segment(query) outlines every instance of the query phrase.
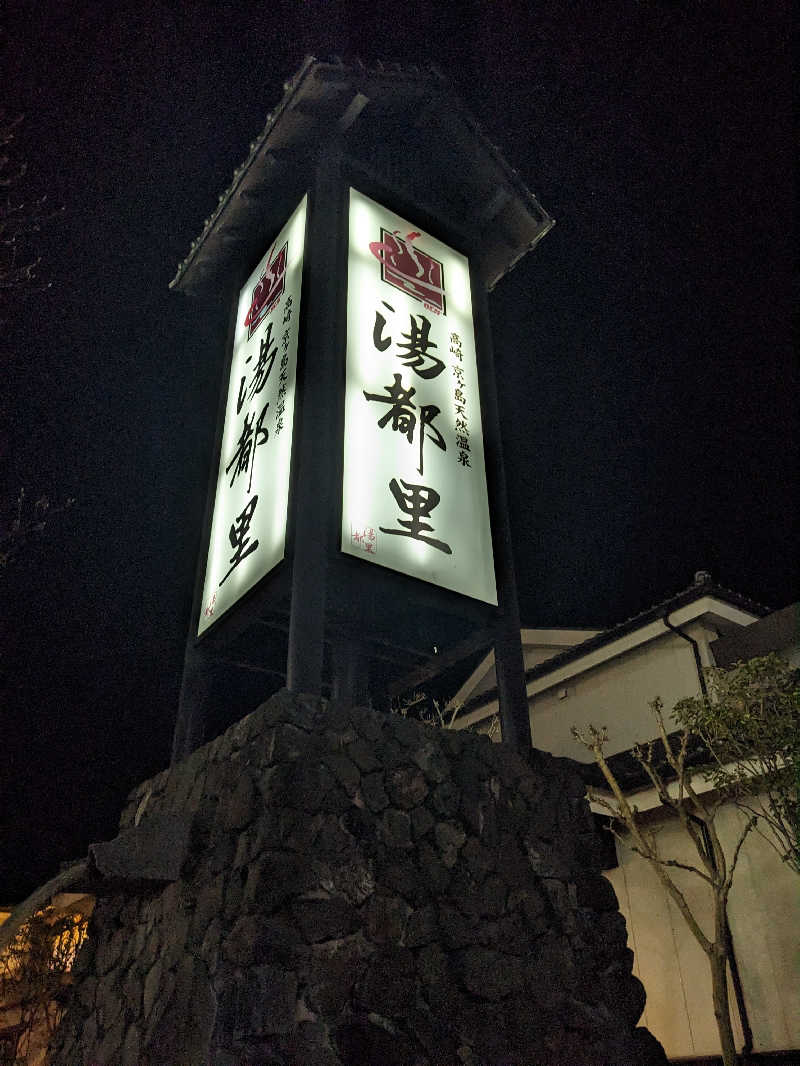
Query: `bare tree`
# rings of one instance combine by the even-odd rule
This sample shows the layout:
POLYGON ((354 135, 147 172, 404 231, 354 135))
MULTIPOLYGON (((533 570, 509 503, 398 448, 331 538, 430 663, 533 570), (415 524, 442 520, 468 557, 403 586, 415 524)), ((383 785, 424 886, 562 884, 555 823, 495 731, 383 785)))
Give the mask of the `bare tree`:
POLYGON ((686 765, 692 734, 690 728, 683 728, 676 737, 668 735, 664 721, 662 701, 656 700, 651 705, 657 722, 659 741, 633 748, 634 756, 652 784, 663 808, 677 820, 694 847, 698 863, 686 863, 661 855, 656 832, 646 823, 637 807, 629 802, 604 754, 604 747, 608 739, 607 730, 590 725, 587 732, 572 728, 573 735, 591 751, 611 792, 611 797, 593 791, 590 798, 610 813, 613 819, 612 830, 624 844, 630 847, 650 864, 708 959, 711 977, 713 1006, 725 1066, 735 1066, 736 1054, 730 1011, 728 980, 731 952, 727 916, 727 904, 735 869, 743 843, 757 821, 753 815, 747 818, 733 848, 727 853, 720 840, 715 823, 716 815, 727 798, 725 792, 697 790, 694 783, 696 771, 686 765), (713 934, 707 935, 672 874, 673 868, 688 871, 706 885, 713 916, 713 934), (662 748, 665 762, 658 759, 662 748), (622 836, 620 825, 630 836, 622 836))
POLYGON ((29 1061, 39 1061, 63 1014, 65 989, 69 981, 69 973, 79 948, 86 935, 88 918, 82 913, 57 913, 49 906, 32 915, 0 954, 0 1066, 22 1066, 29 1061))
POLYGON ((21 487, 14 509, 12 518, 0 528, 0 571, 13 562, 31 538, 41 534, 52 517, 69 509, 75 502, 74 498, 68 496, 61 504, 51 505, 48 495, 41 495, 32 505, 28 505, 25 490, 21 487))
MULTIPOLYGON (((441 699, 421 689, 416 689, 411 692, 396 698, 392 702, 392 711, 404 717, 412 718, 445 729, 453 729, 457 718, 464 706, 462 701, 441 699)), ((471 732, 483 732, 493 741, 500 740, 500 715, 496 713, 488 719, 475 724, 466 729, 471 732)))
POLYGON ((41 258, 35 251, 35 235, 39 234, 44 224, 59 214, 60 209, 50 207, 46 195, 36 197, 27 187, 27 163, 15 160, 13 153, 13 144, 23 117, 10 118, 0 110, 0 311, 4 312, 15 301, 41 292, 49 287, 49 283, 43 283, 37 274, 41 258))
POLYGON ((758 818, 756 829, 792 870, 800 874, 800 685, 797 672, 776 653, 706 671, 707 689, 705 694, 681 700, 672 712, 677 723, 699 737, 709 757, 703 769, 704 776, 716 789, 723 790, 740 809, 758 818))

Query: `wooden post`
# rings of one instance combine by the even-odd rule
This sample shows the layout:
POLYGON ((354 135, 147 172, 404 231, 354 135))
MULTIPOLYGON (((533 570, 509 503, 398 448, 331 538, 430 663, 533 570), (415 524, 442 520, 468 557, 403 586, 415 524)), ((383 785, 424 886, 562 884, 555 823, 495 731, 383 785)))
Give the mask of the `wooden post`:
POLYGON ((488 495, 492 525, 495 566, 498 588, 499 614, 495 638, 495 663, 503 741, 526 753, 532 747, 532 738, 521 641, 521 627, 515 577, 500 429, 495 370, 486 290, 474 264, 471 268, 472 295, 479 377, 481 392, 488 495))
POLYGON ((172 766, 185 758, 204 743, 205 739, 207 712, 212 690, 214 668, 194 645, 190 637, 186 647, 179 699, 178 713, 173 736, 171 762, 172 766))
POLYGON ((301 407, 299 414, 300 435, 297 444, 298 475, 293 479, 295 528, 292 556, 292 579, 287 666, 287 686, 291 692, 321 694, 327 593, 328 561, 333 545, 335 494, 336 449, 341 446, 340 419, 345 327, 342 306, 346 238, 341 145, 336 139, 322 150, 316 168, 306 244, 305 336, 299 392, 301 407))
POLYGON ((207 714, 214 669, 203 649, 203 642, 198 643, 197 630, 203 591, 225 418, 227 398, 227 387, 231 368, 238 302, 238 286, 235 285, 229 311, 226 339, 226 351, 219 392, 215 442, 210 465, 202 534, 196 566, 195 584, 184 658, 184 665, 172 745, 171 765, 181 761, 204 742, 207 714))
POLYGON ((332 694, 335 698, 349 702, 355 705, 366 705, 369 701, 368 660, 362 643, 345 635, 335 640, 332 645, 332 673, 333 677, 332 694))

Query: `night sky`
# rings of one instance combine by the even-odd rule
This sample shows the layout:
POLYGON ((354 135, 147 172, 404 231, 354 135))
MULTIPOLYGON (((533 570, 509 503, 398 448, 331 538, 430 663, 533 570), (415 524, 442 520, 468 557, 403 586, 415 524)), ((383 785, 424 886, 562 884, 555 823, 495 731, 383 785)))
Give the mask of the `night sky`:
POLYGON ((113 836, 122 798, 136 782, 166 765, 175 715, 222 366, 224 313, 168 291, 169 282, 305 54, 437 65, 558 224, 495 290, 491 302, 522 619, 525 625, 606 627, 685 587, 702 567, 721 583, 776 609, 797 598, 797 380, 791 345, 793 203, 788 2, 735 2, 461 3, 456 6, 346 3, 209 4, 85 3, 20 0, 6 14, 1 46, 8 115, 24 114, 12 152, 29 166, 22 192, 64 207, 35 241, 47 290, 4 308, 0 502, 9 516, 18 492, 77 500, 0 575, 3 668, 0 680, 0 903, 19 898, 94 840, 113 836))

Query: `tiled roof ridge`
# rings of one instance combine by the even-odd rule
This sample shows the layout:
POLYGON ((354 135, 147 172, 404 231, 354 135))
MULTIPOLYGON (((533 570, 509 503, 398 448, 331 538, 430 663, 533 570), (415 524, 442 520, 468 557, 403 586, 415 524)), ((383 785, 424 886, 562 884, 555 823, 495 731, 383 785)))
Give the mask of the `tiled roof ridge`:
POLYGON ((205 219, 201 235, 191 241, 189 253, 179 264, 177 272, 170 284, 170 289, 175 287, 197 251, 202 245, 207 235, 252 163, 261 147, 302 80, 316 60, 313 56, 307 55, 294 75, 284 82, 284 95, 278 103, 267 115, 265 125, 260 134, 250 143, 248 156, 244 162, 234 170, 230 185, 218 198, 217 205, 210 216, 205 219))
POLYGON ((200 236, 191 241, 189 254, 180 262, 175 277, 170 283, 170 288, 174 288, 218 218, 257 156, 268 136, 287 107, 305 77, 317 66, 339 66, 352 69, 364 74, 395 75, 403 77, 433 77, 444 87, 449 86, 449 82, 439 68, 432 64, 424 67, 376 60, 372 65, 367 65, 358 57, 351 63, 346 63, 336 55, 323 60, 308 53, 296 72, 283 83, 284 95, 274 108, 268 112, 265 125, 260 134, 250 143, 248 156, 243 163, 234 170, 230 185, 218 198, 217 204, 211 215, 206 219, 200 236))
MULTIPOLYGON (((376 60, 369 65, 359 58, 347 63, 336 55, 326 58, 307 55, 298 69, 284 84, 284 96, 268 114, 265 125, 261 132, 250 144, 248 157, 234 170, 230 185, 218 198, 217 204, 210 216, 204 220, 203 231, 191 242, 188 255, 180 262, 175 276, 170 283, 170 289, 177 288, 183 277, 214 228, 220 216, 232 199, 241 183, 258 157, 270 135, 298 92, 305 79, 321 68, 348 70, 363 77, 394 78, 399 82, 413 80, 430 82, 457 108, 464 123, 473 136, 480 140, 519 197, 536 208, 532 213, 541 215, 544 222, 541 230, 534 241, 519 249, 517 254, 506 266, 502 274, 508 273, 523 256, 539 241, 555 222, 540 205, 534 193, 528 188, 519 171, 508 162, 501 149, 490 137, 454 89, 451 81, 436 64, 419 65, 376 60)), ((495 285, 499 277, 491 281, 490 288, 495 285)))
MULTIPOLYGON (((707 582, 700 584, 695 582, 671 596, 659 601, 627 618, 610 626, 594 624, 578 624, 571 626, 546 625, 523 623, 520 629, 541 630, 600 630, 596 637, 588 638, 584 643, 598 638, 637 621, 648 615, 661 610, 690 593, 720 595, 724 598, 733 600, 737 605, 741 604, 757 613, 765 615, 772 612, 772 608, 715 582, 707 582)), ((581 647, 580 643, 574 647, 581 647)))
MULTIPOLYGON (((555 669, 615 640, 629 632, 674 610, 704 596, 714 596, 757 615, 763 616, 770 613, 770 608, 710 580, 694 582, 674 595, 665 599, 582 642, 526 670, 525 674, 526 682, 546 675, 555 669)), ((495 687, 467 701, 461 713, 468 713, 492 701, 498 695, 495 687)), ((535 628, 527 625, 521 628, 535 628)))
POLYGON ((734 601, 738 605, 745 605, 755 613, 764 614, 771 612, 771 608, 759 603, 744 595, 712 581, 699 582, 695 581, 675 594, 655 603, 620 622, 604 630, 605 634, 636 622, 654 613, 661 612, 676 601, 683 601, 685 597, 688 602, 702 595, 716 595, 722 598, 734 601))
MULTIPOLYGON (((577 656, 581 649, 592 650, 586 646, 596 644, 601 646, 650 620, 654 620, 670 610, 683 606, 705 595, 711 595, 726 600, 760 615, 764 615, 770 612, 769 608, 743 595, 711 581, 694 582, 685 588, 616 624, 603 630, 594 636, 548 660, 541 667, 553 665, 564 656, 577 656)), ((526 672, 526 677, 541 669, 538 666, 526 672)))

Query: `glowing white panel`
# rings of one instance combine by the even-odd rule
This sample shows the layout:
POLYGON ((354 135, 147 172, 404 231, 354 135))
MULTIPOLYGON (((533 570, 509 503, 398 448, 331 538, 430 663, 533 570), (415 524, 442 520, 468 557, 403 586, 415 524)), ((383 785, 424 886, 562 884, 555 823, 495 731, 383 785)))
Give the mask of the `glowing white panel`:
POLYGON ((497 603, 488 505, 468 259, 352 188, 350 202, 342 550, 346 553, 492 604, 497 603))
POLYGON ((202 633, 284 558, 288 504, 302 274, 306 217, 305 196, 243 287, 239 299, 219 469, 198 634, 202 633))

